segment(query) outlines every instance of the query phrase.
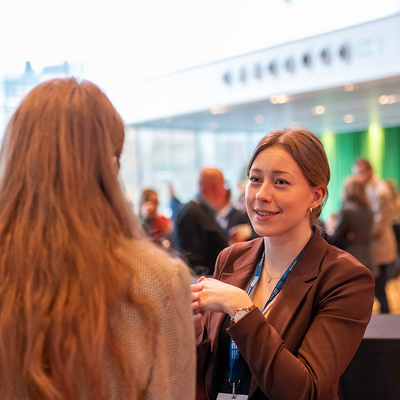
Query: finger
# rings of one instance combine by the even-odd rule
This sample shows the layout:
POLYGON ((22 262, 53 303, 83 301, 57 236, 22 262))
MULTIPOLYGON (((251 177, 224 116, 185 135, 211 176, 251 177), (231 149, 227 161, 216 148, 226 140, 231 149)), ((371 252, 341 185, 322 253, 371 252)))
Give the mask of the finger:
POLYGON ((191 285, 192 294, 194 292, 198 292, 202 290, 202 285, 200 284, 195 284, 191 285))
MULTIPOLYGON (((192 311, 195 312, 198 308, 199 310, 200 303, 198 301, 194 301, 194 303, 193 301, 191 305, 192 307, 192 311)), ((198 312, 194 313, 197 314, 198 314, 198 312)))
POLYGON ((196 313, 194 314, 193 315, 193 319, 196 323, 196 321, 200 321, 201 320, 203 315, 200 313, 196 313))
POLYGON ((191 295, 192 302, 195 301, 199 300, 199 292, 192 292, 191 295))
POLYGON ((208 278, 204 277, 206 276, 201 276, 197 281, 197 283, 199 283, 208 278))

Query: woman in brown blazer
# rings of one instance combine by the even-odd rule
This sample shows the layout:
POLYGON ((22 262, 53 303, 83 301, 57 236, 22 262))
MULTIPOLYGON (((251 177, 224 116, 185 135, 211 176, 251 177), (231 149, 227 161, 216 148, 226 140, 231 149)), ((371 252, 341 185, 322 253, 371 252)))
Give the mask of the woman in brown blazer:
POLYGON ((247 170, 246 207, 255 231, 262 237, 249 242, 236 244, 220 252, 213 279, 202 277, 192 288, 192 300, 198 345, 198 399, 230 399, 234 391, 238 399, 300 400, 305 399, 338 399, 337 392, 339 379, 358 348, 371 315, 374 298, 374 281, 370 271, 349 254, 328 244, 321 236, 315 225, 327 196, 327 187, 330 177, 329 165, 321 141, 311 132, 301 129, 286 129, 273 132, 263 138, 254 151, 247 170))

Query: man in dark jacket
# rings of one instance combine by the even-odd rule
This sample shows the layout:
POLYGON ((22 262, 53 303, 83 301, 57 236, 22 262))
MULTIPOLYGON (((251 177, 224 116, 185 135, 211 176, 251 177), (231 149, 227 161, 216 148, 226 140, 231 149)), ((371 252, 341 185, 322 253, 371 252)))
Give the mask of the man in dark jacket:
POLYGON ((198 195, 191 201, 181 207, 175 219, 175 228, 173 234, 173 247, 180 252, 182 257, 195 272, 198 275, 210 275, 214 272, 215 264, 218 255, 222 249, 228 246, 228 239, 227 235, 216 221, 214 213, 226 203, 226 192, 224 176, 221 171, 215 168, 205 168, 200 171, 199 180, 198 195))

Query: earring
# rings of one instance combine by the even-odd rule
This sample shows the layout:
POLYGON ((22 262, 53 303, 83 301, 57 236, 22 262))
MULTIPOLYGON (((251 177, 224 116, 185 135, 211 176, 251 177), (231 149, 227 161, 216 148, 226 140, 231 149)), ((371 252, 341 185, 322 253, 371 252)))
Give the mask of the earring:
POLYGON ((310 210, 310 214, 312 214, 313 209, 312 208, 308 209, 310 210))

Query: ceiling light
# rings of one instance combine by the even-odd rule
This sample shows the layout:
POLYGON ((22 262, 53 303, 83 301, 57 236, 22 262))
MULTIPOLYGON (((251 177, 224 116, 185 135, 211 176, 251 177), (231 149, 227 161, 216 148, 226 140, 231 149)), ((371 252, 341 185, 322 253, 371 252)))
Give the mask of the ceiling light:
POLYGON ((214 121, 213 120, 210 124, 210 129, 212 130, 216 130, 220 127, 219 126, 218 122, 214 121))
POLYGON ((346 123, 350 123, 354 122, 354 116, 351 114, 346 114, 343 119, 344 119, 345 124, 346 123))
POLYGON ((283 104, 289 101, 289 99, 287 95, 281 94, 280 95, 272 96, 270 100, 271 103, 274 104, 283 104))
POLYGON ((384 105, 387 104, 391 104, 395 103, 400 102, 400 94, 396 94, 398 95, 381 95, 378 100, 380 104, 384 105))
POLYGON ((263 123, 264 122, 264 118, 263 115, 259 114, 255 116, 255 122, 259 124, 263 123))
POLYGON ((323 105, 319 105, 314 107, 311 109, 313 115, 321 115, 325 113, 325 107, 323 105))
POLYGON ((356 86, 357 85, 352 84, 348 84, 344 86, 345 90, 348 92, 349 92, 353 91, 357 89, 356 86))
POLYGON ((227 112, 227 107, 223 107, 213 106, 212 108, 211 106, 210 113, 214 115, 220 114, 223 114, 227 112))

